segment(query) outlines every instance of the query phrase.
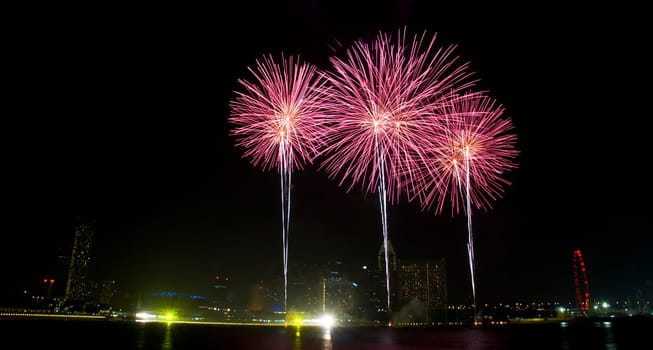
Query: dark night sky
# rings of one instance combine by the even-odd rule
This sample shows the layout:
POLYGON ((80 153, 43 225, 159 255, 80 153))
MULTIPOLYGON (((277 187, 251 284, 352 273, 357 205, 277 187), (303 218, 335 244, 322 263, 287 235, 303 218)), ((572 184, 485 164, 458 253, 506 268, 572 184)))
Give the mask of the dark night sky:
MULTIPOLYGON (((228 135, 228 105, 238 77, 248 77, 246 68, 263 54, 297 54, 322 68, 328 68, 329 45, 336 40, 344 43, 406 26, 413 33, 437 33, 439 44, 459 44, 458 54, 470 62, 481 83, 504 106, 516 127, 519 168, 505 176, 513 182, 490 211, 473 213, 480 302, 574 301, 572 250, 581 249, 588 267, 590 290, 596 298, 635 297, 640 289, 651 297, 653 274, 649 132, 651 64, 643 9, 625 6, 580 8, 546 5, 536 8, 436 4, 432 1, 373 2, 370 6, 353 7, 317 0, 263 5, 240 0, 225 8, 158 7, 144 8, 24 8, 5 12, 12 20, 3 45, 3 157, 1 258, 3 289, 30 288, 54 269, 57 255, 71 248, 75 218, 91 215, 97 222, 92 278, 116 278, 122 291, 165 289, 201 293, 216 274, 228 274, 241 290, 261 279, 279 278, 282 272, 279 174, 253 167, 228 135)), ((351 266, 371 265, 382 242, 377 197, 354 191, 347 193, 313 166, 293 174, 289 261, 316 263, 339 260, 351 266)), ((471 293, 467 264, 465 217, 421 212, 415 204, 401 204, 389 210, 389 234, 400 259, 446 258, 451 302, 465 302, 471 293)))

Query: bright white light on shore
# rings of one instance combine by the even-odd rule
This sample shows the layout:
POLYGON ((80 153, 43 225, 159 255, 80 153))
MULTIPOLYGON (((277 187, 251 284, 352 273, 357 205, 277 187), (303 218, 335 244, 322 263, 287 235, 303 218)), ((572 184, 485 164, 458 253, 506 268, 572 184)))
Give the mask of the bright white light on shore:
POLYGON ((330 328, 332 327, 334 323, 334 319, 332 315, 326 314, 321 317, 320 319, 320 325, 325 328, 330 328))
POLYGON ((609 308, 610 306, 607 302, 603 302, 602 305, 603 308, 609 308))
POLYGON ((148 319, 152 319, 156 318, 156 315, 150 313, 144 312, 140 312, 135 314, 136 318, 141 319, 147 320, 148 319))

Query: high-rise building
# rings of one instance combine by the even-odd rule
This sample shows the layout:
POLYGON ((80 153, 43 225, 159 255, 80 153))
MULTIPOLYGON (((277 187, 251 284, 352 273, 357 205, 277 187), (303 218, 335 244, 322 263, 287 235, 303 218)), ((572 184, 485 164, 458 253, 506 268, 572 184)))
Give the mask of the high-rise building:
POLYGON ((262 280, 260 282, 251 288, 250 294, 248 303, 247 308, 254 313, 261 313, 265 310, 266 304, 265 300, 266 298, 266 291, 265 286, 262 280))
POLYGON ((230 294, 230 280, 228 276, 224 275, 216 275, 213 283, 213 287, 211 295, 214 305, 218 307, 228 307, 231 303, 230 297, 229 292, 230 294))
POLYGON ((288 272, 288 310, 297 312, 312 313, 321 311, 322 307, 321 297, 322 275, 323 268, 317 264, 309 264, 301 262, 293 262, 290 266, 288 272))
POLYGON ((377 280, 381 285, 376 288, 382 297, 381 300, 384 310, 388 307, 388 290, 390 291, 389 306, 391 311, 394 311, 397 301, 397 297, 396 293, 397 289, 397 255, 391 242, 388 240, 387 244, 388 256, 388 266, 387 277, 386 279, 385 250, 385 244, 382 244, 378 252, 377 261, 377 267, 379 274, 384 277, 377 280), (387 282, 389 279, 389 289, 387 286, 387 282))
POLYGON ((398 270, 398 309, 394 315, 396 318, 397 322, 422 323, 428 324, 435 322, 446 321, 447 302, 446 281, 446 270, 444 258, 436 260, 420 260, 406 261, 400 260, 398 270))
POLYGON ((105 279, 100 282, 97 287, 97 303, 102 305, 111 306, 112 304, 112 300, 116 293, 117 288, 115 280, 105 279))
POLYGON ((333 315, 338 319, 344 320, 353 318, 355 310, 354 299, 355 287, 354 283, 350 280, 348 274, 344 271, 342 262, 335 262, 322 274, 321 299, 321 312, 327 312, 333 315))
POLYGON ((93 222, 87 222, 78 224, 74 228, 75 233, 69 267, 68 276, 65 294, 65 302, 84 302, 88 300, 92 291, 88 277, 88 271, 91 258, 91 252, 93 244, 94 232, 93 222))
POLYGON ((363 320, 372 321, 382 323, 387 323, 387 305, 385 282, 385 271, 381 272, 374 268, 369 268, 365 267, 366 275, 366 282, 361 292, 361 300, 358 304, 360 308, 359 317, 363 320))

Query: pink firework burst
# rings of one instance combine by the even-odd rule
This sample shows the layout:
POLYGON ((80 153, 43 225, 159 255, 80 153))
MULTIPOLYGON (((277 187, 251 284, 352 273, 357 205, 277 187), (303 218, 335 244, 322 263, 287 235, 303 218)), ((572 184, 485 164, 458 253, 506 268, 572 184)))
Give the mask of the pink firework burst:
POLYGON ((231 134, 238 139, 236 145, 245 148, 244 157, 250 157, 253 166, 260 166, 265 170, 289 168, 287 170, 302 169, 305 163, 310 163, 324 146, 325 118, 326 107, 329 101, 327 85, 323 75, 314 65, 300 62, 299 58, 281 56, 281 64, 275 62, 272 56, 268 55, 256 61, 256 70, 248 68, 254 77, 253 81, 238 79, 245 91, 235 91, 236 98, 230 102, 231 116, 228 120, 235 126, 231 134))
POLYGON ((514 160, 518 154, 515 147, 516 135, 511 133, 513 126, 510 119, 504 116, 505 109, 493 99, 481 93, 471 93, 458 96, 440 107, 434 116, 435 120, 433 131, 434 137, 429 139, 430 145, 424 148, 423 158, 418 159, 421 164, 413 174, 419 184, 412 187, 414 196, 419 197, 423 209, 441 213, 447 201, 451 204, 452 215, 460 212, 462 207, 465 213, 469 213, 464 204, 467 193, 464 187, 469 186, 469 203, 479 209, 488 210, 492 208, 492 202, 503 196, 504 188, 511 183, 502 176, 517 166, 514 160))
POLYGON ((346 58, 330 57, 333 69, 326 74, 332 87, 333 109, 332 125, 327 136, 328 143, 322 167, 332 178, 340 177, 339 185, 350 182, 347 192, 359 183, 366 193, 378 191, 385 252, 388 315, 391 315, 388 262, 387 201, 394 202, 402 195, 404 184, 413 185, 412 175, 427 139, 431 138, 432 111, 448 101, 451 95, 473 86, 472 74, 468 69, 468 64, 454 55, 455 45, 439 49, 435 44, 435 35, 428 39, 425 32, 420 36, 408 38, 405 30, 399 30, 396 37, 381 32, 371 44, 359 40, 346 50, 346 58))
POLYGON ((431 129, 432 120, 431 111, 444 104, 454 94, 473 86, 472 74, 468 69, 468 63, 454 55, 455 45, 439 49, 435 44, 435 35, 428 40, 425 33, 410 40, 406 38, 406 31, 399 30, 395 39, 392 35, 380 33, 372 44, 358 41, 346 51, 346 58, 330 57, 334 68, 326 73, 332 86, 333 109, 323 167, 331 178, 340 178, 339 186, 349 182, 348 191, 359 183, 365 192, 376 192, 381 181, 386 181, 386 189, 392 202, 398 199, 402 192, 402 186, 411 181, 402 181, 402 175, 410 175, 426 139, 432 138, 431 129))
POLYGON ((248 68, 254 77, 253 81, 238 79, 245 91, 235 91, 236 98, 230 102, 231 114, 229 121, 235 126, 231 134, 237 138, 236 145, 245 148, 244 157, 250 157, 253 166, 260 166, 265 170, 277 169, 280 174, 283 255, 284 297, 284 309, 287 305, 287 276, 290 209, 292 170, 303 168, 305 163, 312 162, 324 144, 325 113, 328 109, 328 87, 323 74, 318 71, 316 67, 291 56, 287 58, 281 55, 281 64, 276 63, 271 56, 264 56, 262 60, 257 60, 256 70, 248 68))

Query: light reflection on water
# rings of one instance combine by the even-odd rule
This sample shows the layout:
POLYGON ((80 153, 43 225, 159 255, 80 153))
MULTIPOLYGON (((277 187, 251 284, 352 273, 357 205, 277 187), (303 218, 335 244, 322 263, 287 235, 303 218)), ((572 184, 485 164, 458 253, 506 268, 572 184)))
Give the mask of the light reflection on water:
POLYGON ((322 349, 320 350, 332 350, 332 345, 331 328, 329 327, 327 328, 323 328, 322 333, 323 331, 322 338, 322 349))
POLYGON ((166 325, 164 337, 161 347, 161 350, 171 350, 175 348, 173 346, 171 324, 167 323, 166 325))
POLYGON ((616 350, 617 348, 612 330, 612 323, 610 322, 603 322, 603 325, 605 333, 605 349, 608 350, 616 350))
POLYGON ((391 350, 448 349, 616 349, 622 350, 642 342, 648 342, 653 322, 645 321, 640 323, 620 321, 579 323, 575 322, 488 327, 392 328, 337 327, 326 329, 318 327, 257 327, 178 324, 141 324, 118 321, 0 321, 0 335, 4 343, 20 344, 22 348, 109 349, 153 349, 160 350, 211 349, 234 349, 335 350, 387 349, 391 350), (22 334, 39 334, 39 337, 23 337, 22 334))
POLYGON ((584 339, 580 339, 577 332, 572 332, 570 329, 570 324, 567 322, 561 322, 560 326, 562 338, 561 345, 561 350, 566 350, 575 348, 580 345, 598 349, 602 348, 606 350, 614 350, 618 349, 613 332, 613 322, 605 321, 603 322, 593 322, 590 330, 588 327, 588 333, 584 339), (594 344, 597 339, 603 339, 598 343, 594 344))
MULTIPOLYGON (((314 344, 307 342, 306 349, 333 350, 332 334, 332 330, 329 326, 329 328, 322 328, 319 337, 317 337, 319 345, 316 349, 314 344)), ((303 346, 302 337, 303 332, 301 331, 300 327, 296 327, 294 342, 292 350, 306 350, 303 346)), ((314 330, 309 329, 307 334, 305 337, 309 338, 313 337, 314 330)))
POLYGON ((293 350, 302 350, 302 346, 301 335, 299 330, 298 329, 295 336, 293 350))

